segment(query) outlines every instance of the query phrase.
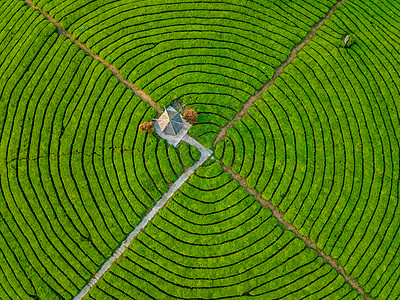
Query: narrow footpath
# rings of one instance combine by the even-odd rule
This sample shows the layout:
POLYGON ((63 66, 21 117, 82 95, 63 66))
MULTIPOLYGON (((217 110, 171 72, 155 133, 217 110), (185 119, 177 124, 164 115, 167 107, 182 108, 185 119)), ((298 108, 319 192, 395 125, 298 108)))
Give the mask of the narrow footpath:
MULTIPOLYGON (((109 269, 112 263, 116 261, 139 233, 167 202, 172 196, 193 173, 199 167, 212 155, 212 151, 204 147, 193 138, 187 135, 182 139, 201 151, 201 157, 197 162, 178 178, 178 179, 156 204, 153 208, 142 220, 127 237, 113 255, 105 262, 97 273, 93 275, 88 283, 76 296, 74 300, 82 299, 97 282, 109 269)), ((330 264, 338 273, 342 274, 346 282, 350 284, 356 291, 366 299, 372 299, 365 292, 355 279, 351 279, 345 272, 343 268, 331 256, 327 255, 320 249, 307 237, 302 236, 292 224, 285 221, 281 212, 269 201, 263 200, 258 193, 247 186, 244 178, 237 174, 220 162, 224 171, 228 172, 243 187, 263 205, 270 208, 275 218, 284 225, 284 229, 293 231, 297 237, 303 240, 307 246, 317 251, 318 255, 322 258, 324 262, 330 264)), ((255 93, 243 106, 241 111, 237 113, 233 120, 229 121, 227 125, 222 128, 213 144, 215 146, 218 141, 225 138, 227 130, 232 127, 234 122, 240 120, 247 112, 254 102, 260 99, 262 95, 284 71, 284 69, 310 41, 315 36, 316 32, 341 4, 348 0, 339 0, 332 8, 324 18, 318 23, 314 25, 306 37, 300 44, 293 48, 289 56, 275 71, 273 78, 264 84, 261 90, 255 93)), ((146 94, 129 81, 123 78, 119 70, 94 53, 85 45, 76 40, 53 18, 37 6, 33 4, 31 0, 24 0, 28 6, 37 10, 49 21, 57 27, 58 33, 67 37, 89 55, 94 59, 98 60, 118 78, 119 82, 123 84, 130 89, 144 101, 151 105, 158 113, 162 113, 156 102, 152 101, 149 95, 146 94)))
POLYGON ((186 135, 183 139, 184 141, 197 148, 201 153, 200 159, 191 167, 177 179, 171 187, 155 205, 152 209, 133 230, 128 234, 127 238, 123 241, 118 249, 114 253, 102 266, 98 272, 94 274, 86 286, 75 296, 74 300, 81 300, 97 282, 109 269, 114 262, 118 260, 118 259, 129 246, 132 241, 146 226, 158 212, 167 202, 173 195, 194 172, 199 167, 212 155, 212 151, 204 147, 190 136, 186 135))
POLYGON ((162 113, 162 109, 158 106, 156 102, 152 101, 149 95, 147 95, 144 91, 137 88, 134 84, 127 80, 123 78, 120 72, 117 68, 112 65, 108 63, 102 58, 94 53, 84 44, 74 39, 72 35, 68 32, 52 17, 37 6, 33 4, 32 0, 24 0, 29 7, 33 8, 38 11, 50 22, 55 25, 58 31, 58 34, 63 35, 70 39, 72 42, 78 46, 90 56, 94 59, 102 63, 107 69, 111 71, 114 76, 118 79, 120 83, 124 84, 127 88, 131 90, 144 101, 151 105, 160 115, 162 113))
POLYGON ((284 72, 284 68, 288 65, 297 57, 297 53, 301 51, 312 39, 316 35, 316 31, 324 24, 326 20, 330 18, 336 9, 347 0, 341 0, 336 3, 324 18, 319 22, 313 26, 301 43, 296 46, 292 49, 290 54, 287 58, 275 71, 272 79, 266 82, 261 89, 252 96, 244 103, 242 108, 235 116, 235 117, 224 126, 219 133, 213 144, 214 148, 216 146, 217 142, 223 139, 227 136, 227 130, 233 126, 233 123, 243 118, 243 116, 247 114, 249 108, 253 106, 254 102, 260 99, 265 92, 268 91, 269 87, 274 84, 274 81, 284 72))
POLYGON ((316 243, 312 242, 309 237, 306 237, 300 234, 297 228, 296 228, 290 223, 284 220, 284 213, 281 211, 269 201, 262 198, 261 195, 247 185, 245 179, 238 174, 234 173, 231 168, 224 165, 221 161, 217 160, 221 165, 224 171, 232 175, 233 178, 238 181, 241 186, 251 195, 263 206, 267 207, 271 210, 273 215, 278 221, 284 225, 284 230, 289 230, 295 233, 296 237, 303 240, 307 247, 311 248, 317 251, 318 255, 322 258, 324 262, 330 265, 339 273, 343 276, 345 281, 354 289, 367 300, 372 300, 372 298, 367 295, 362 286, 358 284, 357 280, 349 277, 342 266, 340 266, 336 259, 332 258, 331 256, 324 253, 321 249, 317 247, 316 243))

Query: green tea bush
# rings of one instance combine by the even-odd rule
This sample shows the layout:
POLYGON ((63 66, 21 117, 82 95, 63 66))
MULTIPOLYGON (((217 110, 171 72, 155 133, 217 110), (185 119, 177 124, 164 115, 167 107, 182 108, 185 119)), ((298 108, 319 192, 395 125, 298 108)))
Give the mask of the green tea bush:
POLYGON ((229 174, 223 172, 218 162, 206 167, 200 167, 181 188, 146 228, 133 242, 123 258, 107 273, 89 293, 88 299, 128 297, 161 299, 166 298, 187 298, 208 299, 243 298, 245 295, 267 299, 283 298, 292 299, 332 297, 336 298, 357 299, 357 294, 331 266, 325 264, 315 251, 306 247, 303 241, 294 237, 294 232, 282 230, 269 210, 261 205, 233 180, 229 174))
POLYGON ((396 37, 400 34, 395 19, 386 13, 393 10, 399 15, 399 6, 391 2, 353 0, 342 4, 311 41, 263 96, 240 122, 236 122, 225 140, 217 144, 216 154, 225 164, 244 177, 249 185, 285 212, 285 219, 299 229, 300 233, 316 242, 318 247, 337 260, 347 273, 361 284, 367 293, 378 299, 397 298, 400 294, 398 280, 400 273, 397 258, 400 245, 396 242, 398 229, 397 214, 400 210, 397 205, 400 167, 399 139, 400 125, 399 120, 398 87, 400 68, 398 51, 400 44, 396 37), (342 37, 349 32, 356 32, 358 42, 344 51, 342 37))
POLYGON ((183 171, 179 161, 175 161, 173 170, 168 155, 170 147, 153 135, 138 132, 139 123, 153 119, 156 113, 152 108, 119 83, 103 65, 89 57, 65 37, 55 33, 55 27, 37 11, 16 0, 1 2, 0 7, 0 96, 2 100, 0 104, 0 230, 1 234, 0 243, 2 262, 0 277, 0 299, 70 299, 74 297, 126 236, 139 222, 146 213, 183 171))
POLYGON ((179 156, 181 161, 184 166, 188 168, 194 165, 195 162, 200 159, 201 154, 199 150, 195 147, 183 141, 179 146, 178 148, 179 152, 179 156))
MULTIPOLYGON (((4 0, 0 5, 0 200, 0 299, 72 299, 176 179, 200 157, 199 150, 185 143, 177 150, 150 133, 137 132, 140 123, 152 121, 156 111, 128 90, 99 62, 92 59, 64 36, 36 10, 28 7, 24 1, 4 0)), ((356 280, 370 296, 379 299, 396 299, 400 296, 399 243, 399 105, 399 24, 400 6, 396 1, 350 0, 341 5, 268 90, 228 132, 228 137, 216 145, 215 156, 228 167, 245 178, 248 185, 285 213, 284 218, 340 264, 348 275, 356 280), (351 31, 358 42, 343 50, 343 37, 351 31)), ((52 16, 77 39, 119 70, 121 74, 149 94, 161 107, 176 99, 199 112, 198 123, 189 130, 205 147, 210 147, 221 128, 240 111, 244 102, 268 81, 293 48, 336 2, 332 0, 308 1, 160 1, 100 0, 86 1, 34 0, 36 4, 52 16)), ((91 292, 90 299, 144 299, 183 298, 212 299, 257 297, 261 299, 353 299, 361 297, 328 265, 290 231, 285 231, 267 209, 210 159, 180 189, 133 243, 131 247, 91 292)))
POLYGON ((154 0, 150 1, 102 0, 83 2, 71 0, 33 0, 36 4, 52 16, 77 39, 121 71, 122 75, 150 95, 162 107, 177 99, 187 104, 199 113, 199 121, 192 131, 202 144, 209 146, 217 135, 222 118, 225 123, 232 118, 242 108, 242 104, 269 79, 273 76, 274 70, 290 55, 290 50, 304 38, 313 25, 323 18, 336 1, 322 0, 313 3, 298 0, 282 3, 278 1, 240 1, 236 0, 183 2, 154 0), (214 129, 203 132, 202 127, 214 124, 214 129))

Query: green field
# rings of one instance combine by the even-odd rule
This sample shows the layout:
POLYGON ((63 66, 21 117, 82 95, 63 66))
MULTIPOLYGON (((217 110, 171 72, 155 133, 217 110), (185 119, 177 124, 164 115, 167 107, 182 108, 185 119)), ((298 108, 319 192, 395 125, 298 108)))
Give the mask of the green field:
POLYGON ((309 236, 326 253, 337 259, 347 273, 356 278, 371 295, 388 299, 400 293, 400 287, 397 280, 400 274, 398 250, 399 244, 399 147, 399 97, 400 45, 396 37, 400 32, 393 21, 393 16, 385 16, 383 8, 373 2, 349 1, 341 6, 312 41, 287 68, 284 73, 240 122, 235 123, 224 142, 219 143, 216 152, 223 162, 245 178, 249 186, 258 190, 262 196, 284 211, 286 220, 294 224, 302 235, 309 236), (357 43, 349 49, 339 47, 343 34, 354 32, 357 36, 357 43), (383 41, 380 33, 390 31, 383 41))
MULTIPOLYGON (((48 14, 78 41, 118 70, 123 77, 145 92, 162 108, 176 99, 199 112, 199 121, 188 132, 207 148, 212 148, 217 161, 209 160, 190 177, 132 243, 122 256, 89 292, 85 299, 362 299, 361 290, 368 299, 398 299, 400 295, 400 193, 400 2, 393 0, 347 0, 337 8, 267 90, 227 132, 213 149, 212 144, 221 130, 242 109, 242 105, 271 79, 275 71, 317 23, 323 19, 338 1, 331 0, 192 0, 33 0, 34 4, 48 14), (355 43, 346 49, 342 42, 347 34, 355 34, 355 43), (245 179, 242 183, 234 179, 221 165, 245 179), (284 225, 274 217, 279 212, 283 215, 284 225), (288 230, 288 223, 297 229, 288 230), (251 193, 262 198, 259 202, 251 193)), ((30 8, 24 0, 1 0, 0 10, 0 299, 73 299, 177 179, 200 159, 200 150, 182 141, 175 149, 155 134, 138 131, 139 124, 154 119, 158 112, 117 79, 100 61, 96 60, 65 36, 35 8, 30 8)))
POLYGON ((282 230, 275 218, 271 216, 271 211, 261 205, 233 180, 229 174, 223 172, 221 167, 217 162, 207 167, 200 168, 181 189, 146 229, 134 242, 123 258, 118 261, 86 299, 122 299, 126 298, 141 299, 234 299, 242 298, 273 299, 320 299, 332 297, 336 299, 357 299, 357 294, 332 267, 322 262, 316 251, 306 247, 303 241, 294 237, 292 232, 282 230))
MULTIPOLYGON (((0 275, 2 289, 0 299, 15 299, 37 294, 43 299, 49 299, 53 297, 70 298, 79 291, 90 277, 112 253, 114 249, 134 227, 168 188, 168 184, 174 182, 183 172, 183 166, 176 150, 154 136, 138 133, 138 126, 141 121, 153 118, 157 112, 118 82, 104 66, 92 59, 66 38, 55 33, 55 27, 48 22, 36 11, 25 6, 22 1, 14 1, 15 7, 7 3, 3 6, 2 28, 12 28, 21 25, 20 30, 1 35, 1 60, 2 76, 0 81, 1 99, 9 99, 1 102, 0 182, 1 220, 1 256, 3 262, 0 275)), ((194 159, 189 155, 189 165, 194 159)))
POLYGON ((91 1, 89 5, 84 1, 35 0, 35 2, 53 17, 78 40, 84 43, 108 62, 120 69, 123 76, 151 95, 152 100, 159 102, 161 107, 176 99, 188 104, 200 113, 199 124, 192 128, 191 133, 209 147, 219 131, 219 126, 224 126, 241 108, 243 103, 272 76, 275 68, 286 59, 294 45, 299 43, 314 24, 327 13, 335 1, 321 0, 315 5, 302 1, 279 3, 281 1, 246 1, 246 5, 241 0, 225 1, 167 1, 161 0, 147 1, 112 0, 91 1))

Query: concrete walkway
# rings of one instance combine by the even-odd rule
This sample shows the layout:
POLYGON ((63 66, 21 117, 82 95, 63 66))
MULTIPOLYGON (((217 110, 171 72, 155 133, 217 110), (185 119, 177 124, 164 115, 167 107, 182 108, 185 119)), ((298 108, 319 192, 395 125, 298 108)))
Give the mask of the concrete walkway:
POLYGON ((111 266, 111 264, 115 262, 129 246, 132 241, 148 223, 158 212, 189 177, 193 174, 195 170, 203 164, 211 155, 212 151, 206 148, 199 143, 193 138, 185 134, 183 140, 195 147, 201 152, 201 156, 199 160, 191 167, 177 179, 171 187, 155 205, 153 208, 142 220, 129 234, 126 239, 122 242, 120 246, 110 258, 104 263, 100 269, 92 278, 84 288, 75 296, 74 300, 82 299, 97 282, 108 270, 111 266))

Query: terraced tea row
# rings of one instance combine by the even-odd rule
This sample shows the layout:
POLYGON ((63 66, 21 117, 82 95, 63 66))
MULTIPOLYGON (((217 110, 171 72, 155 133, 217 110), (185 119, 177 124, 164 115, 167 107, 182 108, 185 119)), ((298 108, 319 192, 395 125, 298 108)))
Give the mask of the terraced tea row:
POLYGON ((307 248, 302 240, 294 238, 294 233, 282 230, 268 208, 261 208, 260 204, 233 180, 229 174, 223 172, 218 162, 205 167, 200 167, 196 172, 181 188, 131 245, 124 255, 98 283, 87 298, 92 299, 208 299, 247 298, 254 297, 261 299, 350 299, 362 298, 329 266, 323 263, 314 250, 307 248))
POLYGON ((175 99, 179 99, 200 113, 199 124, 192 128, 191 134, 197 137, 202 144, 209 148, 219 131, 241 108, 243 103, 273 75, 274 69, 286 59, 294 45, 299 43, 313 25, 323 18, 336 1, 332 0, 306 1, 245 1, 232 0, 218 1, 153 1, 99 0, 90 2, 49 0, 38 0, 34 2, 52 16, 77 39, 119 69, 124 77, 142 89, 163 107, 175 99))
POLYGON ((0 212, 0 254, 2 263, 0 270, 0 299, 39 299, 71 298, 79 291, 124 238, 139 222, 146 213, 183 171, 182 160, 175 149, 151 135, 138 132, 139 123, 150 120, 156 115, 156 111, 129 91, 99 63, 94 61, 66 38, 55 33, 55 28, 36 11, 27 7, 23 1, 9 0, 0 5, 0 212))
POLYGON ((263 97, 240 122, 236 122, 228 132, 228 137, 217 145, 216 154, 228 166, 245 178, 248 185, 261 193, 264 199, 269 200, 285 212, 285 219, 295 225, 304 236, 310 236, 324 252, 337 259, 349 275, 357 280, 371 296, 381 299, 394 299, 400 296, 399 225, 399 142, 400 124, 399 113, 400 59, 399 28, 400 4, 393 1, 367 1, 349 0, 339 8, 308 46, 304 49, 263 97), (349 49, 342 48, 343 36, 354 32, 357 37, 356 44, 349 49))
POLYGON ((194 163, 196 161, 200 159, 200 152, 196 147, 192 146, 185 142, 182 142, 178 149, 179 149, 179 153, 182 160, 182 164, 187 168, 191 167, 194 163))

